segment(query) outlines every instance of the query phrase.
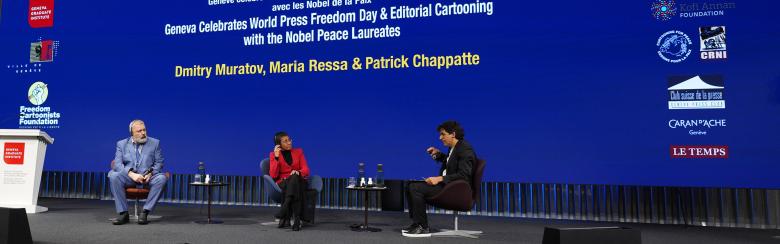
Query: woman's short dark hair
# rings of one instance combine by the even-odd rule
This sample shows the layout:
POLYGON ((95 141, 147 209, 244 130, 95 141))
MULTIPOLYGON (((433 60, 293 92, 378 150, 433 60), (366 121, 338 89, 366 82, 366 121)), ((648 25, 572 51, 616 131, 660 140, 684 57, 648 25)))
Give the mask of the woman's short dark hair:
POLYGON ((450 134, 455 133, 455 135, 456 139, 461 140, 464 138, 465 134, 464 130, 457 121, 447 121, 437 126, 437 131, 439 131, 443 130, 448 133, 450 134))
POLYGON ((282 138, 286 136, 289 137, 289 136, 286 132, 282 131, 278 132, 274 135, 274 144, 277 145, 281 145, 281 142, 282 138))

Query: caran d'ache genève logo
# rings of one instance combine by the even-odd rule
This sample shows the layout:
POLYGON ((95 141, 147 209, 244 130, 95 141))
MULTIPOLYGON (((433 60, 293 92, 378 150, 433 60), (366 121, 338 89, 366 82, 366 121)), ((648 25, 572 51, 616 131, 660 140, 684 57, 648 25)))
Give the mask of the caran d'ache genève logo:
POLYGON ((678 63, 684 61, 689 56, 691 52, 692 42, 688 35, 680 31, 675 30, 671 30, 664 33, 659 37, 656 44, 658 49, 657 53, 662 60, 672 63, 678 63))
POLYGON ((653 16, 658 20, 666 21, 672 18, 676 14, 677 10, 674 0, 658 0, 654 1, 651 8, 653 12, 653 16))
POLYGON ((7 164, 21 165, 24 161, 24 154, 25 144, 23 143, 9 142, 5 142, 3 152, 3 161, 7 164))
POLYGON ((688 135, 698 136, 707 135, 709 129, 723 128, 727 127, 727 119, 718 118, 720 119, 670 119, 668 122, 668 127, 672 129, 683 130, 687 130, 688 135))
POLYGON ((724 159, 729 157, 729 147, 725 145, 697 145, 693 146, 687 145, 671 145, 670 148, 670 154, 671 158, 720 158, 724 159))
POLYGON ((39 106, 45 103, 49 95, 49 90, 48 85, 41 81, 37 81, 31 85, 27 92, 28 101, 35 107, 20 106, 19 113, 20 113, 19 128, 32 129, 46 129, 59 128, 59 119, 61 118, 61 114, 52 110, 52 108, 47 106, 39 106))
POLYGON ((41 28, 52 27, 54 23, 54 0, 29 0, 28 17, 28 22, 31 28, 41 28))
POLYGON ((701 53, 700 55, 702 60, 712 60, 725 59, 727 58, 726 45, 726 26, 706 26, 699 28, 700 42, 700 49, 701 53))
POLYGON ((721 75, 703 75, 701 76, 672 76, 668 78, 668 109, 725 109, 724 88, 724 81, 721 75))

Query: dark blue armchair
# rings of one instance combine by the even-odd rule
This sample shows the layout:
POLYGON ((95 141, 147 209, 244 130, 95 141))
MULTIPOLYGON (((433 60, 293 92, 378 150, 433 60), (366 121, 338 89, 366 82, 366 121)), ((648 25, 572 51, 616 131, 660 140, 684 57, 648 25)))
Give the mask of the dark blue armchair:
MULTIPOLYGON (((271 200, 277 203, 282 203, 282 191, 271 176, 269 174, 270 165, 270 161, 267 157, 261 161, 260 166, 263 174, 262 176, 265 190, 271 200)), ((316 191, 316 196, 318 196, 322 189, 323 185, 321 176, 315 175, 310 175, 308 179, 308 190, 316 191)), ((313 201, 314 205, 316 205, 316 199, 312 199, 308 201, 313 201)), ((311 219, 313 221, 313 215, 311 219)))

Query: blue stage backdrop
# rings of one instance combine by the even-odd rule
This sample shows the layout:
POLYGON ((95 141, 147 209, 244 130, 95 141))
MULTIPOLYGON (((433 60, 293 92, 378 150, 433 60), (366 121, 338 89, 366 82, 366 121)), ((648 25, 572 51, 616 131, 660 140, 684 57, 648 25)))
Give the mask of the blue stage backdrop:
POLYGON ((283 130, 291 134, 294 146, 302 147, 314 173, 327 177, 355 176, 358 162, 366 162, 371 176, 377 163, 385 164, 386 178, 405 179, 434 175, 438 166, 424 152, 428 146, 442 147, 435 127, 450 118, 461 122, 479 157, 487 160, 486 181, 780 188, 778 154, 780 150, 780 33, 777 1, 642 0, 638 1, 548 1, 424 0, 402 1, 362 0, 295 1, 226 0, 110 1, 23 0, 2 2, 0 18, 0 128, 41 128, 57 139, 47 152, 45 170, 107 171, 116 141, 128 137, 128 123, 135 118, 145 119, 150 136, 161 139, 167 169, 175 173, 193 173, 201 160, 212 174, 259 175, 259 163, 273 149, 272 134, 283 130))

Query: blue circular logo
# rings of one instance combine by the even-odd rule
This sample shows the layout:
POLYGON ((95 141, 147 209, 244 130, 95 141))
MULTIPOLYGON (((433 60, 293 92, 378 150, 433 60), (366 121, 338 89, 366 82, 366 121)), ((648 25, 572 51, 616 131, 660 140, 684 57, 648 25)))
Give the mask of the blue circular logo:
POLYGON ((664 32, 657 40, 658 55, 665 61, 672 63, 678 63, 683 61, 689 56, 692 51, 691 49, 692 43, 691 39, 684 33, 676 30, 664 32))

